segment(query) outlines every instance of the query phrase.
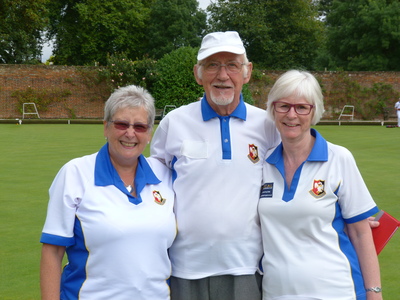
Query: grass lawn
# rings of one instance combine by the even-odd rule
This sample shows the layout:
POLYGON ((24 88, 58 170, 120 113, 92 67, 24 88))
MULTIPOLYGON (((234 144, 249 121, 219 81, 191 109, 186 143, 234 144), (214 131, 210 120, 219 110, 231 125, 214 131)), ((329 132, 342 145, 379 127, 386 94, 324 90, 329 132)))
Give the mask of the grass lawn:
MULTIPOLYGON (((370 191, 379 208, 386 211, 398 219, 400 219, 400 191, 398 182, 400 175, 400 128, 387 128, 383 126, 316 126, 315 128, 328 140, 334 143, 342 145, 348 148, 353 154, 357 162, 357 164, 370 191)), ((399 299, 400 291, 400 255, 400 229, 393 237, 379 256, 384 299, 392 300, 399 299)))
MULTIPOLYGON (((41 245, 39 240, 45 217, 48 198, 48 189, 55 175, 62 165, 73 158, 96 152, 105 143, 102 125, 91 125, 27 124, 20 125, 1 124, 0 129, 0 220, 1 224, 0 229, 1 244, 0 249, 0 299, 19 300, 40 299, 39 282, 39 266, 41 245)), ((343 145, 352 151, 363 176, 375 200, 381 208, 400 219, 400 191, 397 182, 400 171, 400 128, 388 128, 380 126, 330 126, 315 126, 325 138, 334 143, 343 145)), ((381 268, 385 300, 397 299, 400 292, 400 270, 399 266, 400 234, 397 233, 379 256, 381 268)), ((148 148, 144 154, 148 156, 148 148)))

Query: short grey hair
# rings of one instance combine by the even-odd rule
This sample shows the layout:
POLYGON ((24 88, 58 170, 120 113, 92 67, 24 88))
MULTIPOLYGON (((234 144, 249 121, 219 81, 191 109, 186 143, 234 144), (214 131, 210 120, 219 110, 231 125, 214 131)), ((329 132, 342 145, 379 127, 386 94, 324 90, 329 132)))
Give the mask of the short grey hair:
POLYGON ((155 112, 154 99, 148 91, 142 87, 133 85, 128 86, 119 88, 114 91, 106 102, 104 109, 104 121, 108 122, 112 121, 113 117, 118 110, 128 108, 144 108, 148 115, 148 119, 147 123, 152 130, 154 124, 155 116, 155 112))
MULTIPOLYGON (((249 61, 246 54, 247 53, 242 54, 244 66, 243 64, 243 77, 246 78, 248 74, 248 67, 249 61)), ((198 68, 197 69, 197 77, 201 79, 202 79, 203 71, 203 62, 204 64, 206 60, 207 62, 207 58, 205 58, 205 59, 197 61, 198 68)))
POLYGON ((318 124, 324 112, 323 95, 320 85, 315 77, 310 73, 306 71, 296 70, 290 70, 279 77, 269 92, 267 104, 267 113, 270 119, 274 120, 275 118, 273 106, 273 102, 280 100, 280 99, 292 96, 304 98, 310 104, 314 105, 314 113, 312 121, 312 125, 318 124))

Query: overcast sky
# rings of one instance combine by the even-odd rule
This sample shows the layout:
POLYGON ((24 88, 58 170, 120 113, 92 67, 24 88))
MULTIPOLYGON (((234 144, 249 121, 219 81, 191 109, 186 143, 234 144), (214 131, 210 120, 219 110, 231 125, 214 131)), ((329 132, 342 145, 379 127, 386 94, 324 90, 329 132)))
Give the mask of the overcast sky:
POLYGON ((209 5, 211 1, 209 0, 198 0, 199 4, 199 7, 203 9, 206 9, 208 5, 209 5))
MULTIPOLYGON (((43 48, 42 53, 42 62, 46 62, 49 58, 52 53, 52 51, 51 44, 49 47, 46 42, 43 48)), ((211 2, 211 0, 198 0, 199 4, 199 7, 202 9, 206 9, 207 7, 211 2)))

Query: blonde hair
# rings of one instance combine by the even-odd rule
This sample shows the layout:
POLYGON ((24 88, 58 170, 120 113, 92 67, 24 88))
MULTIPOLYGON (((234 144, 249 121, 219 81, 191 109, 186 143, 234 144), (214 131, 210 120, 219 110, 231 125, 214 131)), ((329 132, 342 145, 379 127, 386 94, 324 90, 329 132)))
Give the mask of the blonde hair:
POLYGON ((267 113, 270 119, 274 120, 275 118, 273 106, 273 102, 277 101, 280 99, 292 96, 303 98, 309 103, 314 106, 314 112, 312 121, 312 125, 318 124, 324 112, 323 96, 321 88, 315 77, 310 73, 306 71, 294 70, 290 70, 279 77, 270 91, 268 96, 267 107, 267 113))

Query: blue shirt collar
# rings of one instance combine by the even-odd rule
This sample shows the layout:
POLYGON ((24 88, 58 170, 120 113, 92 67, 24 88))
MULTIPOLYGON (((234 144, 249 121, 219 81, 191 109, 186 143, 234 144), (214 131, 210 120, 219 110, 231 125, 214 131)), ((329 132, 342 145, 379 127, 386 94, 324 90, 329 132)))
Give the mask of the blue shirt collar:
POLYGON ((96 157, 94 176, 95 174, 95 186, 101 186, 114 185, 122 192, 127 195, 129 201, 135 204, 138 204, 142 202, 140 194, 146 184, 157 184, 161 182, 156 176, 143 155, 140 155, 138 159, 138 164, 135 177, 135 186, 137 197, 132 196, 127 190, 124 184, 116 170, 112 164, 109 154, 108 147, 108 143, 106 143, 99 151, 96 157))
MULTIPOLYGON (((201 108, 203 119, 203 121, 207 121, 211 119, 216 117, 220 117, 212 108, 209 104, 206 98, 206 94, 204 94, 204 96, 201 100, 201 108)), ((245 104, 243 100, 243 97, 241 93, 239 103, 235 110, 228 116, 233 117, 239 118, 245 121, 247 112, 245 104)))
MULTIPOLYGON (((313 147, 306 161, 328 161, 328 149, 327 142, 315 129, 311 128, 310 131, 311 131, 311 135, 315 137, 315 142, 313 147)), ((267 162, 271 164, 277 164, 279 160, 283 159, 282 155, 283 147, 282 143, 280 143, 270 156, 266 159, 267 162)))

